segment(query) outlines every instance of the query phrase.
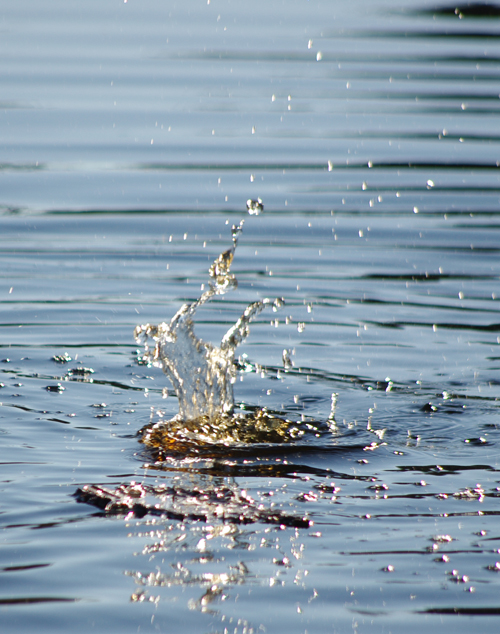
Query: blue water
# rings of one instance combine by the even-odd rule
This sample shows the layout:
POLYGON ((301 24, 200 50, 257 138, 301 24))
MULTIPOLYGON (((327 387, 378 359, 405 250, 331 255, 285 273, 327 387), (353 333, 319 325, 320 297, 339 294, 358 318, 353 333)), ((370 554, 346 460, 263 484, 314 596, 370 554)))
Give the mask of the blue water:
POLYGON ((118 1, 114 3, 22 0, 0 9, 0 383, 0 623, 2 632, 339 632, 498 631, 499 545, 500 252, 499 15, 498 5, 451 5, 409 1, 287 1, 276 3, 118 1), (244 217, 247 198, 263 198, 265 213, 246 219, 233 265, 239 288, 199 310, 196 335, 216 344, 251 301, 283 296, 285 307, 261 313, 241 348, 234 400, 243 411, 260 407, 303 424, 324 424, 331 416, 332 393, 336 396, 335 426, 303 442, 185 454, 170 447, 160 461, 136 436, 156 407, 173 417, 179 409, 172 389, 161 370, 143 365, 132 333, 137 324, 168 322, 183 302, 198 298, 213 260, 231 244, 230 227, 244 217), (81 494, 101 490, 105 504, 81 494), (283 368, 283 350, 288 350, 293 367, 283 368))

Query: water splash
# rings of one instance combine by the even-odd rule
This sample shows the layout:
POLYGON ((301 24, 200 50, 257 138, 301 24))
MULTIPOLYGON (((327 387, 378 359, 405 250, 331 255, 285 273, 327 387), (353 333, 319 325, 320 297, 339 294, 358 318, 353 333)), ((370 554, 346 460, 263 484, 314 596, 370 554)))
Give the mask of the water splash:
MULTIPOLYGON (((134 332, 135 340, 145 346, 143 361, 161 368, 171 381, 179 401, 179 417, 186 421, 204 419, 214 423, 224 416, 232 413, 234 409, 233 384, 236 377, 234 358, 236 347, 249 335, 249 324, 271 300, 267 299, 250 304, 236 323, 226 332, 219 347, 203 341, 195 335, 193 318, 198 308, 216 296, 224 294, 237 287, 237 280, 230 270, 238 240, 243 228, 244 218, 239 224, 232 226, 232 247, 218 256, 209 269, 209 287, 197 301, 182 306, 168 324, 164 322, 156 326, 149 324, 137 326, 134 332), (155 342, 153 348, 149 344, 150 338, 155 342)), ((262 201, 249 200, 246 205, 250 214, 260 213, 263 209, 262 201)))
MULTIPOLYGON (((171 381, 179 402, 179 413, 171 420, 164 419, 162 410, 153 410, 151 423, 142 430, 142 441, 158 449, 183 450, 204 444, 221 443, 225 444, 266 442, 280 443, 299 438, 306 432, 297 424, 274 415, 261 408, 252 413, 234 413, 233 385, 236 379, 237 368, 234 362, 236 348, 248 336, 250 323, 266 306, 272 305, 274 311, 285 305, 282 298, 273 301, 265 299, 251 303, 236 322, 224 335, 219 346, 201 340, 194 332, 194 317, 198 308, 215 297, 224 294, 237 287, 237 280, 231 269, 235 252, 244 224, 243 218, 238 225, 233 225, 231 230, 232 246, 218 256, 209 269, 209 287, 196 302, 184 304, 168 323, 138 325, 134 332, 135 340, 146 348, 141 361, 161 368, 171 381)), ((247 200, 247 210, 250 215, 259 215, 263 210, 262 200, 247 200)))

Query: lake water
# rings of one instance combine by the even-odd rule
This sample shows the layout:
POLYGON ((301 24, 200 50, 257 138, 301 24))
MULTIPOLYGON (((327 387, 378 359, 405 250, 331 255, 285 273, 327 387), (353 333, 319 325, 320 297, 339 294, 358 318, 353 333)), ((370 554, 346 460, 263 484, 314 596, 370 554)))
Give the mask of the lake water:
POLYGON ((4 632, 200 632, 211 634, 347 632, 498 631, 500 620, 500 5, 399 0, 287 0, 245 3, 232 0, 129 1, 19 0, 0 9, 0 371, 0 629, 4 632), (251 442, 148 448, 137 434, 161 408, 168 419, 178 412, 177 396, 161 370, 144 362, 133 333, 138 324, 169 322, 181 305, 199 297, 212 262, 231 245, 231 226, 246 218, 232 267, 239 287, 201 307, 194 320, 197 337, 216 344, 252 301, 284 298, 281 310, 266 309, 251 323, 249 336, 237 351, 236 404, 239 412, 264 410, 307 431, 288 443, 251 442), (245 201, 261 197, 265 211, 249 218, 245 201))

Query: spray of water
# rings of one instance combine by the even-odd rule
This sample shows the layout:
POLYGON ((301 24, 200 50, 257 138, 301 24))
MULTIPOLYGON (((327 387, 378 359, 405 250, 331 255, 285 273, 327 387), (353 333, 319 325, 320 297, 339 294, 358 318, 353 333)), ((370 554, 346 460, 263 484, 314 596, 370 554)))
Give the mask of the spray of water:
MULTIPOLYGON (((236 347, 248 336, 250 322, 268 305, 272 304, 275 310, 283 305, 283 299, 257 301, 250 304, 237 321, 223 336, 220 346, 205 342, 195 335, 193 319, 198 308, 215 297, 224 294, 237 287, 237 279, 230 269, 244 222, 244 218, 239 224, 231 226, 232 246, 218 256, 209 269, 209 288, 195 302, 183 304, 169 323, 139 325, 135 329, 134 334, 136 341, 144 346, 143 362, 160 367, 170 380, 178 398, 179 412, 173 419, 165 420, 160 410, 154 410, 151 423, 142 432, 142 441, 159 449, 185 449, 186 445, 250 443, 261 442, 284 442, 298 438, 304 433, 296 424, 273 415, 265 410, 258 410, 251 414, 234 413, 233 387, 237 371, 234 361, 236 347)), ((247 200, 248 214, 257 215, 263 211, 262 200, 247 200)))

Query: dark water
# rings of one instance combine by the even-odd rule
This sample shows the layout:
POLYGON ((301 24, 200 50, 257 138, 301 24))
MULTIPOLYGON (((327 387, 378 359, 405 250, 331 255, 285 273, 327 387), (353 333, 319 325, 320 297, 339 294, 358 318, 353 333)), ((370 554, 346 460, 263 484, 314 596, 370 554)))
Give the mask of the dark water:
POLYGON ((0 623, 2 632, 347 632, 498 631, 500 615, 499 438, 500 358, 500 98, 500 10, 498 5, 393 1, 178 2, 20 1, 0 9, 0 295, 2 299, 0 369, 0 527, 0 623), (230 243, 230 226, 243 218, 247 197, 264 199, 265 213, 246 221, 233 264, 239 289, 204 306, 195 317, 198 337, 217 343, 250 302, 268 297, 286 299, 281 311, 264 310, 239 351, 235 399, 242 411, 259 408, 321 430, 291 444, 250 444, 209 452, 170 447, 160 456, 140 442, 136 432, 148 422, 152 406, 176 415, 177 401, 162 371, 144 364, 132 334, 136 324, 168 322, 183 302, 197 299, 211 263, 230 243))

